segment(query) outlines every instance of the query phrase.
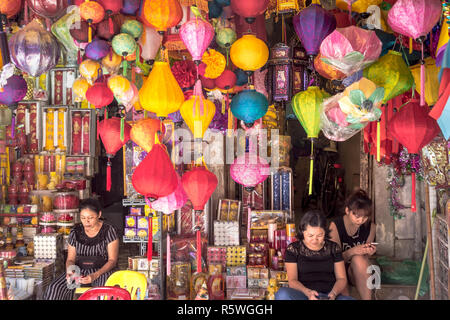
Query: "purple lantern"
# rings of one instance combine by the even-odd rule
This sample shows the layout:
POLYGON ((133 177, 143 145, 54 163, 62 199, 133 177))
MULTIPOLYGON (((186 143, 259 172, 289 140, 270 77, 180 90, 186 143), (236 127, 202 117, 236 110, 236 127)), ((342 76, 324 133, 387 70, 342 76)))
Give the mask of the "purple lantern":
POLYGON ((85 50, 85 54, 88 59, 95 60, 100 60, 107 56, 110 52, 111 51, 111 47, 110 43, 104 40, 94 40, 86 46, 85 50))
POLYGON ((123 6, 121 9, 121 13, 127 15, 136 15, 137 12, 140 7, 141 1, 142 0, 124 0, 123 2, 123 6))
POLYGON ((11 135, 14 139, 15 118, 15 114, 14 110, 18 102, 22 100, 26 96, 27 90, 27 82, 20 76, 14 75, 7 79, 6 83, 0 91, 0 104, 3 104, 9 106, 13 113, 12 119, 11 130, 11 135))
POLYGON ((297 15, 296 14, 293 18, 294 29, 307 52, 308 55, 314 55, 318 54, 322 42, 326 36, 327 36, 336 29, 336 19, 334 15, 321 7, 320 5, 312 4, 297 15))

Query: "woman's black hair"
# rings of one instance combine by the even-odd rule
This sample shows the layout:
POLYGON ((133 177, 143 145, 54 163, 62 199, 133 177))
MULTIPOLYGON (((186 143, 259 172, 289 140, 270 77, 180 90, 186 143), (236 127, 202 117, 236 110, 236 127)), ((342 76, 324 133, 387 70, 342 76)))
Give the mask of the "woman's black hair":
POLYGON ((348 197, 345 203, 345 207, 349 210, 358 215, 362 214, 365 216, 370 216, 371 214, 372 200, 370 199, 365 191, 361 189, 359 189, 352 194, 348 197))
POLYGON ((297 239, 302 240, 304 239, 303 233, 307 228, 308 226, 315 227, 319 227, 325 230, 325 239, 329 239, 329 228, 328 228, 326 219, 323 213, 319 210, 310 210, 312 211, 307 211, 301 219, 299 226, 299 231, 297 239))
POLYGON ((80 202, 79 207, 80 212, 84 209, 88 209, 98 214, 99 214, 102 209, 100 202, 96 199, 92 198, 87 198, 89 199, 85 199, 80 202))

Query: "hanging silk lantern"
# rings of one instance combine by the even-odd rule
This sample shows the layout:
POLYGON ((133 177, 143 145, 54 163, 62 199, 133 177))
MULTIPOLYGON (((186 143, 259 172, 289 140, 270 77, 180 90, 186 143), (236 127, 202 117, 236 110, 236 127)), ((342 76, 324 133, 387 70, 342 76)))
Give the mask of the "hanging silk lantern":
POLYGON ((111 190, 111 168, 112 164, 110 159, 114 157, 115 153, 121 149, 123 145, 127 143, 130 138, 131 125, 125 124, 124 135, 124 139, 121 139, 120 135, 121 127, 121 119, 114 117, 107 119, 101 121, 98 127, 99 134, 103 144, 105 148, 108 159, 107 166, 107 175, 106 190, 109 191, 111 190))
POLYGON ((244 186, 247 191, 253 191, 256 186, 261 183, 265 181, 270 174, 270 167, 268 163, 264 158, 260 157, 255 154, 251 153, 245 153, 244 155, 237 157, 233 163, 230 167, 230 173, 231 177, 235 182, 244 186))
MULTIPOLYGON (((70 27, 69 32, 73 39, 81 43, 88 42, 89 40, 89 25, 86 21, 82 20, 80 21, 74 21, 70 27)), ((95 26, 92 26, 91 35, 93 38, 95 35, 96 30, 95 26)))
POLYGON ((97 61, 86 59, 80 64, 79 69, 80 74, 88 81, 91 85, 96 81, 100 74, 101 66, 97 61))
POLYGON ((181 39, 197 65, 199 65, 203 55, 214 37, 215 33, 214 29, 209 22, 203 20, 196 17, 188 21, 181 26, 179 33, 181 39))
POLYGON ((60 56, 60 49, 57 41, 50 32, 49 32, 36 20, 34 20, 22 29, 13 35, 8 42, 11 59, 14 64, 20 69, 35 77, 37 77, 56 66, 60 56))
POLYGON ((336 0, 336 5, 339 9, 344 10, 348 10, 351 2, 351 11, 362 13, 367 12, 368 7, 372 5, 376 5, 376 6, 380 5, 383 1, 384 0, 336 0))
POLYGON ((233 116, 240 120, 244 121, 247 127, 252 127, 255 121, 263 117, 267 112, 269 105, 267 98, 262 94, 253 89, 245 90, 233 97, 230 107, 233 116))
POLYGON ((119 34, 120 32, 121 34, 121 27, 124 22, 124 16, 120 14, 113 14, 110 21, 110 19, 105 19, 96 25, 95 24, 96 30, 96 36, 104 40, 111 41, 114 36, 119 34), (111 27, 110 22, 112 22, 112 30, 111 27))
POLYGON ((216 31, 216 36, 215 40, 217 44, 221 47, 226 49, 231 47, 232 44, 237 40, 237 36, 236 31, 231 28, 226 28, 228 27, 224 28, 221 28, 216 31))
POLYGON ((85 20, 88 24, 89 28, 88 33, 88 42, 92 42, 92 24, 96 24, 102 21, 105 15, 105 11, 103 7, 98 3, 94 1, 88 1, 81 3, 79 7, 80 9, 80 14, 81 18, 85 20))
POLYGON ((227 91, 232 89, 235 85, 237 80, 236 74, 233 71, 229 70, 225 70, 216 80, 215 78, 215 83, 218 88, 227 92, 227 91))
POLYGON ((155 210, 162 212, 165 214, 170 214, 179 209, 182 208, 187 201, 187 197, 186 193, 183 188, 181 181, 181 179, 177 173, 178 186, 175 191, 169 195, 165 197, 161 197, 154 201, 150 203, 150 207, 155 210))
POLYGON ((68 0, 26 0, 30 8, 37 14, 43 17, 52 19, 61 16, 64 12, 68 5, 68 0))
POLYGON ((259 39, 254 35, 246 34, 236 41, 231 45, 230 56, 232 61, 235 66, 245 71, 255 71, 259 69, 265 65, 269 57, 269 51, 267 46, 263 41, 259 39))
POLYGON ((17 14, 20 10, 22 6, 22 0, 2 0, 0 3, 0 14, 5 15, 8 19, 11 18, 17 14))
POLYGON ((14 138, 15 134, 15 108, 17 107, 17 103, 22 100, 26 96, 27 92, 27 82, 21 76, 13 75, 6 80, 6 84, 2 87, 0 87, 0 104, 6 105, 10 108, 12 112, 11 133, 11 137, 14 138))
POLYGON ((123 6, 121 9, 121 13, 128 15, 135 16, 140 7, 141 1, 142 0, 123 0, 123 6))
POLYGON ((234 13, 238 14, 240 16, 244 17, 247 23, 252 24, 256 19, 256 17, 264 13, 268 6, 270 0, 244 0, 246 1, 238 0, 231 0, 231 7, 234 13))
POLYGON ((75 102, 81 102, 85 100, 86 100, 86 93, 87 91, 91 86, 88 81, 84 78, 80 77, 73 82, 72 90, 75 96, 75 102))
POLYGON ((170 63, 157 61, 155 62, 152 70, 141 89, 139 91, 140 105, 146 110, 157 114, 158 117, 167 117, 168 114, 178 111, 184 101, 184 96, 182 91, 171 71, 169 64, 170 63))
POLYGON ((322 61, 333 66, 348 76, 368 66, 373 63, 379 58, 382 48, 382 44, 374 31, 366 30, 355 26, 351 26, 346 28, 338 28, 325 38, 320 46, 320 52, 322 56, 322 61))
POLYGON ((132 36, 137 41, 141 36, 144 30, 143 26, 139 21, 135 20, 127 20, 121 27, 121 33, 126 33, 132 36))
POLYGON ((109 29, 110 29, 110 33, 114 33, 113 21, 111 16, 114 14, 120 13, 119 12, 123 5, 123 0, 97 0, 102 6, 104 9, 108 19, 109 29))
POLYGON ((78 49, 70 33, 70 27, 75 23, 80 23, 81 19, 79 13, 79 8, 76 6, 71 6, 66 10, 68 10, 67 14, 52 24, 51 28, 51 32, 64 47, 66 49, 68 62, 74 64, 76 60, 78 49))
POLYGON ((143 33, 138 42, 142 46, 141 54, 142 58, 150 64, 154 64, 153 63, 161 45, 162 41, 162 37, 153 27, 145 26, 144 27, 143 33))
POLYGON ((142 16, 144 24, 154 27, 159 33, 164 33, 166 30, 176 26, 180 22, 183 17, 183 11, 181 6, 178 0, 144 0, 142 11, 142 16))
POLYGON ((120 68, 122 61, 122 57, 118 55, 112 50, 109 54, 102 59, 101 64, 104 70, 105 69, 107 70, 102 72, 105 74, 117 74, 120 68))
MULTIPOLYGON (((137 45, 135 40, 131 35, 124 33, 122 33, 115 36, 114 37, 112 41, 112 47, 115 52, 119 55, 125 58, 130 55, 131 55, 135 52, 137 45)), ((127 60, 124 60, 124 66, 123 75, 125 76, 127 73, 127 60)))
POLYGON ((216 110, 215 104, 211 101, 203 97, 202 89, 200 80, 197 80, 194 91, 193 95, 181 105, 180 110, 181 115, 183 119, 186 123, 193 134, 195 139, 202 139, 213 118, 215 114, 216 110))
POLYGON ((151 150, 141 163, 136 168, 132 176, 132 184, 135 190, 149 200, 153 201, 169 195, 175 191, 178 185, 177 174, 170 160, 170 158, 164 145, 158 143, 153 146, 151 150))
POLYGON ((118 101, 120 105, 125 98, 126 93, 128 92, 131 87, 131 85, 130 81, 126 78, 122 76, 118 75, 114 75, 109 78, 108 79, 107 83, 108 87, 112 92, 117 101, 118 101))
POLYGON ((316 55, 319 51, 322 41, 332 32, 336 29, 336 20, 333 14, 327 11, 317 4, 313 4, 302 10, 299 14, 294 16, 293 21, 294 28, 308 55, 316 55))
POLYGON ((185 93, 184 89, 192 88, 195 84, 197 77, 196 67, 195 63, 191 60, 181 60, 173 63, 171 70, 175 78, 180 86, 185 93))
POLYGON ((107 106, 113 102, 114 98, 113 92, 108 88, 107 84, 99 82, 93 85, 87 90, 86 95, 86 99, 96 108, 102 108, 106 106, 107 106))
POLYGON ((376 85, 385 89, 385 94, 382 102, 385 103, 391 99, 411 89, 414 83, 414 79, 408 67, 402 57, 402 54, 398 52, 390 50, 387 54, 383 56, 376 62, 374 64, 363 70, 363 76, 368 79, 374 82, 376 85))
MULTIPOLYGON (((439 134, 440 130, 438 125, 434 119, 428 116, 428 109, 420 105, 418 100, 411 100, 394 115, 391 120, 388 127, 389 132, 404 146, 405 146, 410 154, 420 154, 421 149, 431 141, 435 136, 439 134)), ((416 213, 415 180, 415 170, 412 173, 412 198, 411 211, 416 213)))
POLYGON ((199 74, 207 78, 214 79, 220 76, 226 67, 226 60, 224 56, 219 52, 213 49, 209 49, 203 54, 202 58, 202 62, 199 66, 198 70, 199 74))
POLYGON ((206 204, 215 190, 218 184, 218 180, 214 173, 207 170, 204 166, 194 167, 194 168, 183 175, 181 181, 183 188, 192 204, 194 209, 197 213, 203 211, 206 204))
POLYGON ((313 174, 314 156, 313 145, 314 147, 314 142, 313 138, 317 138, 320 131, 320 115, 322 111, 324 98, 325 99, 331 96, 330 95, 316 86, 310 86, 307 90, 297 93, 293 98, 291 103, 294 113, 307 134, 308 138, 311 138, 311 153, 310 168, 309 191, 309 195, 312 195, 313 174))
MULTIPOLYGON (((425 97, 425 101, 427 105, 432 106, 435 104, 439 97, 439 83, 438 76, 440 68, 436 65, 436 61, 432 57, 424 58, 425 66, 425 91, 424 89, 425 97)), ((421 83, 421 63, 410 67, 411 72, 414 78, 415 86, 417 92, 420 93, 422 92, 421 83)))
POLYGON ((110 53, 111 49, 109 42, 102 40, 94 40, 87 45, 85 50, 85 54, 88 59, 95 60, 100 60, 107 56, 110 53))
POLYGON ((149 153, 155 143, 156 134, 161 142, 165 134, 165 125, 158 119, 149 118, 145 118, 138 121, 132 126, 131 133, 131 140, 140 146, 144 150, 149 153))
POLYGON ((319 53, 314 60, 314 69, 322 76, 328 79, 333 80, 341 80, 347 77, 346 76, 346 75, 331 65, 324 63, 321 58, 322 58, 321 54, 319 53))

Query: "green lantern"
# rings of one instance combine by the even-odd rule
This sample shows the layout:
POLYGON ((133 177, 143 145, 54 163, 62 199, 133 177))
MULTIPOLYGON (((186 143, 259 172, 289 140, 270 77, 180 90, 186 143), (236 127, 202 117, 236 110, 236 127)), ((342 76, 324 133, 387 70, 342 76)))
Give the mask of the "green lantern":
POLYGON ((316 86, 310 86, 307 90, 297 93, 293 98, 291 103, 294 112, 305 131, 306 131, 308 138, 311 138, 310 174, 309 189, 309 195, 313 194, 312 193, 313 176, 314 156, 313 150, 314 142, 313 138, 318 138, 320 130, 320 116, 323 106, 323 101, 331 96, 328 93, 316 86))
POLYGON ((127 62, 126 57, 133 54, 136 50, 137 44, 134 38, 130 35, 126 33, 121 33, 113 37, 112 43, 112 47, 115 53, 123 57, 124 57, 124 59, 123 64, 124 62, 123 71, 123 75, 126 76, 127 72, 127 62))

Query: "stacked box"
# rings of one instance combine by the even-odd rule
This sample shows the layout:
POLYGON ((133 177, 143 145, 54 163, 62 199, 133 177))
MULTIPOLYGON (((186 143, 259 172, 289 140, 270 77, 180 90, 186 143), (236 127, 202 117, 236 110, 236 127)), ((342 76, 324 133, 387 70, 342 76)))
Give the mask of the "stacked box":
POLYGON ((235 246, 239 245, 239 221, 214 221, 214 244, 217 246, 235 246))
POLYGON ((238 289, 246 288, 247 286, 247 270, 245 266, 239 266, 235 267, 227 267, 226 278, 226 285, 227 289, 238 289))
POLYGON ((248 288, 259 288, 264 289, 268 287, 269 283, 269 269, 267 268, 255 268, 249 267, 247 268, 248 278, 248 288))
POLYGON ((223 269, 226 267, 226 257, 227 251, 226 247, 220 246, 208 246, 207 251, 207 262, 208 266, 219 265, 221 265, 223 269))
POLYGON ((226 264, 227 267, 237 266, 241 266, 246 264, 246 247, 244 246, 229 246, 231 247, 227 247, 226 264))

